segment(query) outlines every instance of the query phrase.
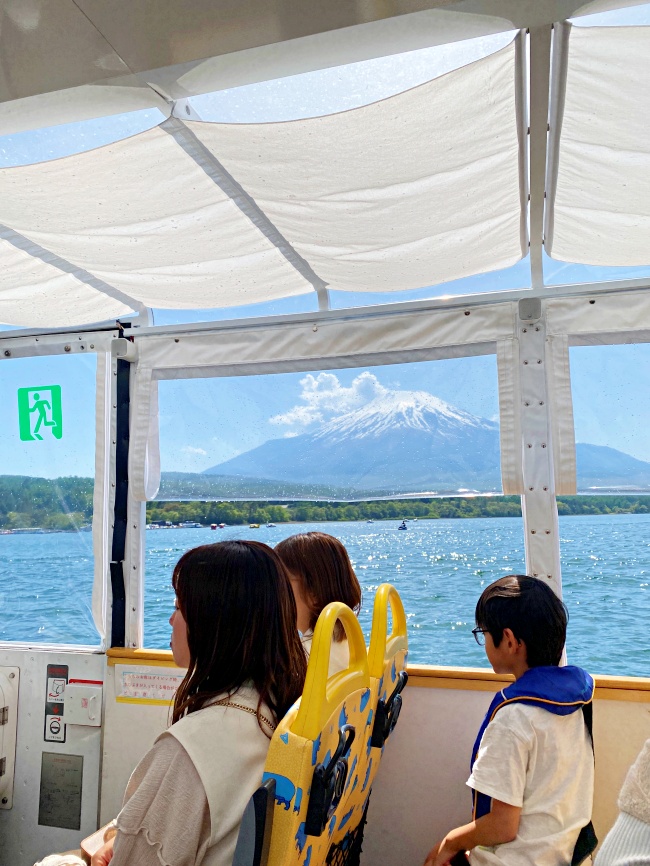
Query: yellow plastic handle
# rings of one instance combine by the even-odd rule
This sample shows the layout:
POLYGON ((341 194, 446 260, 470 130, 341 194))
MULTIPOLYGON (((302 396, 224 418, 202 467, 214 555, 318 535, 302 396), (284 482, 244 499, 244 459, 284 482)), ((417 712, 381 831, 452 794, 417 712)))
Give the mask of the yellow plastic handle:
POLYGON ((350 693, 369 687, 368 661, 363 633, 356 617, 352 610, 342 602, 332 602, 325 607, 319 616, 314 632, 304 689, 297 715, 290 729, 294 734, 314 741, 324 728, 334 711, 350 693), (341 621, 344 627, 349 647, 349 668, 328 677, 329 665, 333 633, 337 620, 341 621))
POLYGON ((407 625, 404 608, 398 592, 392 585, 386 583, 379 586, 375 597, 370 644, 368 652, 369 670, 370 676, 377 679, 381 678, 384 674, 386 663, 396 655, 399 651, 408 649, 407 625), (392 627, 391 634, 387 636, 388 620, 388 610, 389 604, 392 611, 392 627))

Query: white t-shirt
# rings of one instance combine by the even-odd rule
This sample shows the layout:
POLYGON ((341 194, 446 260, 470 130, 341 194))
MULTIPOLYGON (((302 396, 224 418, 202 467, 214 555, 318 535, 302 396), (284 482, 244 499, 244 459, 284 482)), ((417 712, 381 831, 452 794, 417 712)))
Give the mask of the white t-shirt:
MULTIPOLYGON (((345 638, 338 642, 333 639, 331 645, 328 675, 331 676, 335 673, 345 670, 349 667, 349 648, 347 639, 345 638)), ((313 636, 313 631, 309 630, 301 634, 301 640, 308 659, 311 651, 313 636)))
POLYGON ((591 819, 594 779, 594 767, 592 747, 581 710, 563 717, 538 707, 515 703, 501 708, 486 729, 480 745, 478 756, 467 784, 472 788, 494 799, 523 808, 516 840, 491 848, 476 847, 470 854, 470 866, 564 866, 570 864, 574 847, 580 830, 591 819))

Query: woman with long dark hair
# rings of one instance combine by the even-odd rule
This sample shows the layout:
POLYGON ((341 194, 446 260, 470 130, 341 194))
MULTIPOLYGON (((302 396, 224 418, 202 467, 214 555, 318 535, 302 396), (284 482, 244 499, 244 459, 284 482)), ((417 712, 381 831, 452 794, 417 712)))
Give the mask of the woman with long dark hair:
POLYGON ((175 662, 188 670, 175 696, 171 727, 163 733, 133 772, 126 791, 124 805, 116 821, 117 835, 92 857, 93 866, 194 866, 227 866, 231 864, 241 819, 248 799, 260 783, 273 728, 302 693, 307 661, 296 628, 296 608, 285 567, 271 548, 255 541, 227 541, 191 549, 178 561, 171 580, 177 597, 170 621, 172 628, 171 646, 175 662))
MULTIPOLYGON (((275 549, 288 571, 297 606, 297 623, 306 652, 310 652, 313 633, 319 614, 328 603, 335 601, 342 601, 358 614, 362 598, 361 588, 344 545, 333 536, 320 532, 308 532, 294 535, 277 544, 275 549)), ((340 622, 336 624, 330 656, 330 674, 347 668, 349 660, 348 644, 340 622)))

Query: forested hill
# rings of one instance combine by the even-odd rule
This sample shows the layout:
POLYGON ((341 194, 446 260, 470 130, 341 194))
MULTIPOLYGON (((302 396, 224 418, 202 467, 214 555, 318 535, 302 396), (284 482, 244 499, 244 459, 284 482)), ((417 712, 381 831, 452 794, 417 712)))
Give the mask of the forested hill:
MULTIPOLYGON (((162 520, 173 522, 196 521, 204 524, 217 523, 231 524, 334 521, 347 520, 423 518, 517 517, 521 515, 519 497, 488 497, 358 502, 353 503, 299 502, 285 504, 269 502, 152 502, 147 504, 147 521, 162 520)), ((0 528, 40 527, 46 529, 73 529, 90 523, 92 518, 93 479, 74 477, 51 479, 0 475, 0 528)), ((559 514, 650 513, 650 496, 611 495, 563 497, 558 499, 559 514)))
POLYGON ((46 529, 73 529, 90 523, 92 519, 93 505, 93 478, 65 477, 54 479, 48 479, 20 476, 0 475, 0 528, 40 527, 46 529))
MULTIPOLYGON (((341 521, 417 518, 422 519, 490 517, 518 517, 522 515, 519 496, 495 497, 454 498, 419 500, 399 500, 346 503, 342 502, 298 502, 283 504, 256 502, 154 502, 147 505, 147 521, 164 520, 173 522, 194 521, 206 524, 222 522, 228 524, 341 521)), ((560 514, 575 514, 650 513, 650 497, 638 496, 577 496, 558 498, 558 510, 560 514)))

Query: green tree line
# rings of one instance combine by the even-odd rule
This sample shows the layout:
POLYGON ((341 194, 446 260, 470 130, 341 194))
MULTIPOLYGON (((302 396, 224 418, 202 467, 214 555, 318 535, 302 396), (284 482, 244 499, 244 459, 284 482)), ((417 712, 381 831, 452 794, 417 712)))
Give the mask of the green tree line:
POLYGON ((93 504, 93 479, 76 477, 63 477, 55 479, 47 479, 23 476, 0 476, 0 528, 38 527, 55 530, 72 530, 88 524, 92 520, 93 504))
MULTIPOLYGON (((235 525, 258 523, 312 522, 428 518, 518 517, 522 514, 518 496, 495 497, 389 500, 347 503, 343 502, 273 502, 155 501, 147 504, 147 522, 168 521, 174 524, 186 521, 235 525)), ((0 528, 38 528, 70 530, 91 523, 93 503, 93 479, 71 477, 48 479, 19 476, 0 476, 0 528)), ((650 496, 609 495, 605 496, 578 496, 558 498, 558 510, 561 515, 639 513, 650 513, 650 496)))
MULTIPOLYGON (((268 502, 154 502, 147 505, 147 522, 164 520, 174 523, 194 521, 204 524, 219 523, 233 524, 375 520, 414 518, 425 519, 491 517, 521 517, 520 497, 514 496, 497 497, 453 498, 421 500, 417 499, 345 503, 341 502, 295 502, 283 504, 268 502)), ((636 496, 577 496, 558 498, 558 510, 560 514, 591 514, 650 513, 650 497, 636 496)))

